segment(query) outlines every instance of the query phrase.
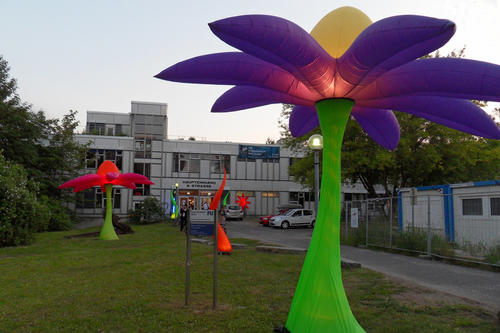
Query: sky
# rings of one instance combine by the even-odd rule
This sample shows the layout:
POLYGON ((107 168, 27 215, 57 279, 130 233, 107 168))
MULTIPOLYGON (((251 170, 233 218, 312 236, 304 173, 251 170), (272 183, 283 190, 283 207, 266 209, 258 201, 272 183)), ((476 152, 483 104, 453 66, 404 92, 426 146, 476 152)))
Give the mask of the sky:
MULTIPOLYGON (((135 1, 56 1, 0 0, 0 53, 9 63, 11 76, 17 79, 19 95, 23 101, 31 103, 35 111, 43 110, 49 118, 60 118, 70 110, 78 110, 79 130, 85 129, 86 111, 130 112, 132 100, 168 103, 168 137, 187 136, 213 141, 264 143, 268 137, 277 140, 280 136, 278 121, 281 109, 279 104, 228 113, 210 113, 211 105, 229 86, 196 85, 163 81, 152 77, 164 69, 180 61, 200 55, 234 50, 212 34, 207 24, 218 19, 245 14, 265 14, 283 17, 310 31, 321 18, 338 7, 352 6, 361 10, 374 21, 394 15, 415 14, 453 20, 457 26, 457 33, 441 50, 441 55, 466 46, 466 58, 500 64, 500 25, 497 21, 500 11, 500 0, 399 0, 355 0, 351 1, 283 0, 152 1, 147 0, 135 1)), ((498 106, 492 102, 490 108, 498 106)))

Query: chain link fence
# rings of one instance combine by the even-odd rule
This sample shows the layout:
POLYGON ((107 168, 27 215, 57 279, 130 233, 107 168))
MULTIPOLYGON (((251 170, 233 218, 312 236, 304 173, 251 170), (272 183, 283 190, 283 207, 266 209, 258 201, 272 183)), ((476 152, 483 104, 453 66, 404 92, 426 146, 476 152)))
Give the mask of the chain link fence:
POLYGON ((398 197, 391 197, 352 201, 345 201, 342 208, 341 227, 340 233, 343 245, 368 246, 411 252, 415 254, 434 256, 484 264, 500 268, 500 192, 497 196, 491 193, 476 193, 472 196, 454 195, 450 193, 442 193, 438 191, 424 191, 420 193, 413 190, 400 193, 398 197))

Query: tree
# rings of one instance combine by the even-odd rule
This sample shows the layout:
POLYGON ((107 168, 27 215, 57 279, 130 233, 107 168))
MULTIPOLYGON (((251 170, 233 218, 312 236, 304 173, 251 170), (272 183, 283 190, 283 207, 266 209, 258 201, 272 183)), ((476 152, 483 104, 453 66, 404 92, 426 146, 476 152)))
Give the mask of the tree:
MULTIPOLYGON (((400 142, 392 153, 376 143, 365 133, 357 122, 352 119, 348 122, 342 145, 342 178, 344 182, 361 182, 371 197, 376 196, 375 185, 380 184, 385 188, 385 195, 395 195, 398 188, 492 179, 500 175, 500 145, 498 141, 481 138, 446 127, 406 113, 395 112, 401 128, 400 142)), ((279 124, 284 145, 305 155, 290 167, 290 174, 299 182, 311 188, 314 177, 312 152, 306 148, 305 143, 312 134, 319 133, 319 127, 302 137, 296 138, 291 137, 288 127, 288 119, 293 106, 284 104, 279 124)), ((463 49, 448 56, 452 57, 461 57, 465 54, 463 49)), ((483 107, 487 104, 475 101, 479 105, 483 107)), ((432 57, 440 57, 439 52, 432 57)))
POLYGON ((47 119, 43 111, 33 112, 31 105, 22 102, 17 93, 17 81, 9 76, 9 68, 7 63, 0 55, 0 142, 4 157, 8 160, 22 165, 27 172, 29 178, 34 179, 40 183, 40 193, 52 197, 59 197, 61 192, 56 190, 58 185, 82 168, 87 147, 78 143, 74 140, 75 130, 78 125, 76 118, 76 112, 71 110, 61 120, 55 119, 47 119))

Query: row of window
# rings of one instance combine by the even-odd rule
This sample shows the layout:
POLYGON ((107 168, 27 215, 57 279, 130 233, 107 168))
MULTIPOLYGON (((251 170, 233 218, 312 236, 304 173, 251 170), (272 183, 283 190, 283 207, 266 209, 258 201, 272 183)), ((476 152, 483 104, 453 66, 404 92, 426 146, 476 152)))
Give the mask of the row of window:
POLYGON ((115 164, 120 171, 122 168, 123 154, 122 150, 115 150, 93 149, 89 149, 87 152, 85 162, 87 169, 97 169, 105 160, 109 160, 115 163, 115 164))
MULTIPOLYGON (((77 193, 76 198, 76 208, 102 208, 106 207, 106 194, 99 188, 91 188, 84 191, 77 193)), ((121 190, 117 188, 112 188, 112 208, 121 208, 121 190)))
POLYGON ((210 174, 224 174, 224 168, 229 175, 230 171, 230 155, 216 154, 174 153, 173 158, 173 172, 200 173, 200 160, 209 160, 209 170, 210 174))
MULTIPOLYGON (((470 215, 477 216, 483 216, 483 205, 482 198, 471 198, 469 199, 462 199, 462 215, 466 216, 470 215)), ((490 200, 490 216, 500 216, 500 197, 491 197, 490 200)))
POLYGON ((88 122, 87 125, 87 130, 89 134, 94 135, 118 136, 124 136, 129 135, 129 125, 115 124, 96 123, 88 122))

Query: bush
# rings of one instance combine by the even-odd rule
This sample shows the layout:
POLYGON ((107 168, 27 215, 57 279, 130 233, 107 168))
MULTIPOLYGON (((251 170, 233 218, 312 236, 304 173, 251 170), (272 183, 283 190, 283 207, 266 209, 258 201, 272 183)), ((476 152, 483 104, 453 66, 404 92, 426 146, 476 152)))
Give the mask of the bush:
MULTIPOLYGON (((419 229, 412 229, 401 233, 395 239, 396 248, 411 250, 421 252, 427 252, 427 232, 423 230, 419 229)), ((431 249, 432 253, 445 256, 449 256, 453 255, 454 251, 452 245, 449 243, 439 235, 433 234, 431 240, 431 249)))
POLYGON ((142 202, 137 205, 135 210, 129 210, 129 219, 131 223, 138 224, 146 224, 153 223, 161 221, 165 219, 165 215, 160 203, 156 198, 149 197, 142 202))
POLYGON ((69 213, 68 209, 62 205, 62 204, 59 200, 45 196, 41 196, 38 201, 39 212, 38 213, 40 217, 38 223, 36 223, 37 228, 36 232, 52 231, 56 231, 69 230, 72 225, 72 220, 69 213))
POLYGON ((5 159, 0 153, 0 246, 12 246, 29 244, 34 238, 34 233, 40 227, 36 225, 38 219, 46 212, 38 212, 39 204, 36 197, 38 190, 38 184, 29 180, 23 167, 5 160, 5 159))
POLYGON ((488 263, 495 264, 500 264, 500 244, 490 248, 487 253, 486 256, 486 260, 488 263))

